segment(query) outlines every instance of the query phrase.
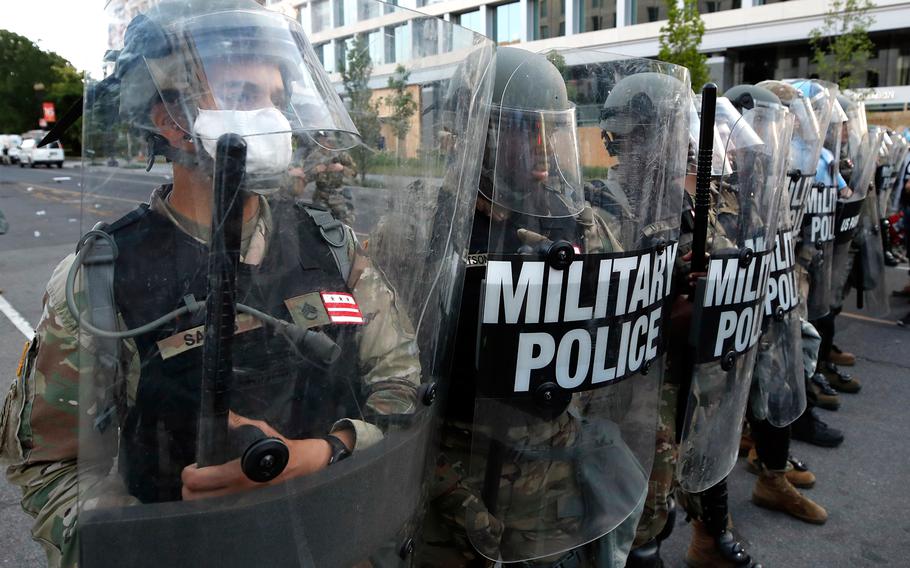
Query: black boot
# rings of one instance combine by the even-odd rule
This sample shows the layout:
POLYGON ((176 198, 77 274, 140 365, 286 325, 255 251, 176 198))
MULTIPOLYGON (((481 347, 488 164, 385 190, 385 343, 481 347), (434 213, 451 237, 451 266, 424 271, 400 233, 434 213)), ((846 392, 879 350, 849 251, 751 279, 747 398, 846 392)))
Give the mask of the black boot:
POLYGON ((663 568, 664 565, 660 556, 660 541, 656 538, 640 546, 631 550, 627 559, 626 568, 663 568))
POLYGON ((844 436, 841 431, 830 427, 825 422, 818 418, 814 408, 807 408, 805 412, 791 425, 792 438, 798 440, 822 447, 837 447, 843 442, 844 436))

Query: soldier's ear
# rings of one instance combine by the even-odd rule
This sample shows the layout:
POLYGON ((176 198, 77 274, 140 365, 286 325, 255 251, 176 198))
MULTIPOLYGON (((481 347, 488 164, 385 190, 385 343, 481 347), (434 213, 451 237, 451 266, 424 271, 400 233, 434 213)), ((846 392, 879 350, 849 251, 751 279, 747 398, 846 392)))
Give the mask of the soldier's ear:
POLYGON ((184 129, 182 129, 168 112, 163 102, 157 102, 150 108, 150 117, 159 134, 166 139, 171 146, 192 152, 194 145, 184 129))

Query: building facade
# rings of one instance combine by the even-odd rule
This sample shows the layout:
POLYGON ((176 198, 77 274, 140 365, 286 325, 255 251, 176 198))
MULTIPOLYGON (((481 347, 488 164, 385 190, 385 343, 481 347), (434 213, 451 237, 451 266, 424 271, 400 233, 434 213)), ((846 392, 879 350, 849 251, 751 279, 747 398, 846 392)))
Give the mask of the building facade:
MULTIPOLYGON (((396 5, 450 21, 490 37, 502 45, 516 44, 533 51, 554 49, 591 48, 632 56, 655 57, 659 51, 658 38, 667 16, 664 0, 449 0, 398 0, 396 5)), ((713 79, 722 90, 735 84, 773 78, 806 77, 815 73, 808 41, 809 31, 821 26, 829 4, 827 0, 699 0, 698 5, 706 27, 701 49, 707 56, 713 79)), ((295 14, 307 32, 320 59, 329 73, 337 73, 345 63, 345 52, 355 34, 368 33, 376 77, 381 81, 406 56, 417 37, 424 46, 437 28, 432 21, 401 18, 393 9, 361 0, 266 0, 267 5, 295 14)), ((869 33, 876 47, 866 71, 865 86, 874 89, 866 105, 872 110, 910 110, 910 0, 877 0, 870 13, 874 20, 869 33)), ((440 36, 438 50, 445 52, 445 38, 440 36)), ((582 63, 567 57, 567 65, 582 63)))

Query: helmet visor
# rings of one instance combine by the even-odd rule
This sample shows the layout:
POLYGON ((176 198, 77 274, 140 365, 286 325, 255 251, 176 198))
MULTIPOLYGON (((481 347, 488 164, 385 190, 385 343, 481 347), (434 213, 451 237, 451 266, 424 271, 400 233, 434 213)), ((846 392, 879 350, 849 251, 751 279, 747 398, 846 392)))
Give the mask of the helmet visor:
POLYGON ((578 149, 575 108, 552 111, 526 110, 494 106, 492 112, 491 128, 495 128, 495 161, 492 194, 487 196, 496 204, 520 213, 540 217, 564 217, 576 215, 585 207, 578 149))
POLYGON ((234 10, 175 20, 158 34, 149 34, 149 41, 159 44, 146 46, 143 57, 159 96, 172 120, 189 134, 205 139, 212 136, 195 124, 198 115, 212 111, 241 116, 240 135, 248 136, 288 132, 307 133, 321 145, 334 149, 351 148, 359 141, 357 130, 338 96, 321 71, 321 65, 299 25, 294 21, 278 13, 234 10))

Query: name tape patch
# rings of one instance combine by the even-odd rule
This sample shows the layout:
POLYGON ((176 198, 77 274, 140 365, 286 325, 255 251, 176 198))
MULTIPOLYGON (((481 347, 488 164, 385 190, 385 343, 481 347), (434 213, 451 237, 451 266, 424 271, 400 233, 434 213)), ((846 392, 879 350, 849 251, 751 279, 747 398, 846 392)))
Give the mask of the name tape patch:
MULTIPOLYGON (((157 342, 162 359, 168 359, 205 344, 205 325, 195 327, 185 330, 157 342)), ((261 322, 250 315, 240 313, 235 317, 235 336, 249 331, 262 328, 261 322)))

